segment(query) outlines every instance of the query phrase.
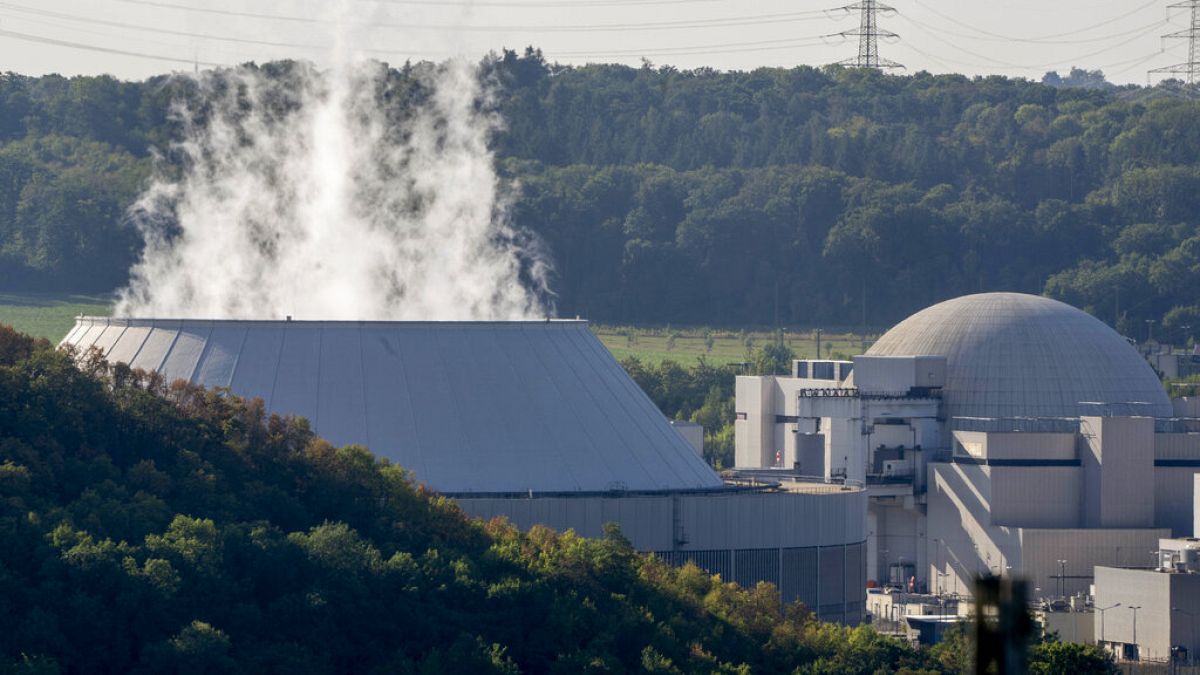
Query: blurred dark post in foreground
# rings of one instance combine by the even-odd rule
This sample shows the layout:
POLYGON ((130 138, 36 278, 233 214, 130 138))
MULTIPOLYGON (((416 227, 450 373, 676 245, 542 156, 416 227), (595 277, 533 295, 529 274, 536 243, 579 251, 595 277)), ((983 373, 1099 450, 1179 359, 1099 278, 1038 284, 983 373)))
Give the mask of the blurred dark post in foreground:
POLYGON ((1027 653, 1032 624, 1027 605, 1027 586, 1025 582, 1007 577, 986 576, 977 579, 975 598, 975 617, 976 673, 1002 675, 1027 673, 1027 653))

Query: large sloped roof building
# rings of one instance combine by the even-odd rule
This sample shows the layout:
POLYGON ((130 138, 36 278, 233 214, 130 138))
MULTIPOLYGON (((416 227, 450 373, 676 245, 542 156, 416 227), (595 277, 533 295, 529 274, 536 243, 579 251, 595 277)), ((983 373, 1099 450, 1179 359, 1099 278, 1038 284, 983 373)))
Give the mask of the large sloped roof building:
POLYGON ((972 578, 981 573, 1024 575, 1045 597, 1087 591, 1095 565, 1145 565, 1159 538, 1191 533, 1192 476, 1200 467, 1200 442, 1192 402, 1170 400, 1152 368, 1124 338, 1089 314, 1052 299, 1013 293, 988 293, 951 299, 916 313, 883 335, 865 354, 850 361, 796 361, 789 377, 738 377, 737 388, 736 454, 738 467, 770 468, 863 481, 868 487, 868 577, 884 585, 910 585, 935 592, 969 592, 972 578))
POLYGON ((858 623, 864 606, 866 497, 863 487, 819 481, 726 484, 671 425, 581 321, 479 322, 366 322, 125 319, 82 317, 62 343, 82 352, 97 348, 107 360, 161 373, 169 382, 179 379, 262 399, 270 412, 308 417, 315 431, 337 445, 357 443, 410 470, 418 482, 454 498, 466 512, 482 517, 505 516, 523 528, 540 524, 598 537, 606 522, 616 522, 635 546, 679 565, 689 561, 744 585, 766 580, 778 585, 784 600, 802 600, 824 619, 858 623))
POLYGON ((414 472, 423 484, 445 493, 485 493, 677 490, 721 489, 723 482, 672 427, 581 321, 470 323, 259 321, 175 321, 103 318, 82 320, 65 341, 80 348, 99 347, 112 360, 159 372, 169 381, 181 379, 262 399, 269 410, 306 417, 321 435, 337 445, 361 444, 414 472))

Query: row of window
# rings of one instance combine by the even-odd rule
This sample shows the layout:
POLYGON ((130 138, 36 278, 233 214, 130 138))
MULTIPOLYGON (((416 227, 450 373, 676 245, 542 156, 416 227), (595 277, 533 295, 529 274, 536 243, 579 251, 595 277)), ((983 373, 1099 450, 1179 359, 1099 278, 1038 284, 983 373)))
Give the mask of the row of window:
POLYGON ((831 361, 795 361, 793 377, 834 381, 843 381, 850 375, 853 369, 853 362, 831 361))

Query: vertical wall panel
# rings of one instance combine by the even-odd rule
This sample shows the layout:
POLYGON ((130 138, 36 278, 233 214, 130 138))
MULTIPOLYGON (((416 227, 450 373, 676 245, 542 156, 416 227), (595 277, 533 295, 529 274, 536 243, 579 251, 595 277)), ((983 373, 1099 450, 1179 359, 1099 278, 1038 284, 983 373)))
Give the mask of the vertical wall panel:
POLYGON ((330 324, 323 329, 319 345, 320 382, 314 420, 319 421, 321 434, 336 445, 361 444, 370 447, 371 443, 367 420, 365 365, 363 361, 363 335, 356 324, 330 324))
POLYGON ((192 382, 214 387, 229 387, 247 334, 246 325, 227 323, 221 323, 213 326, 205 346, 204 352, 194 372, 192 382))
POLYGON ((843 546, 829 546, 818 549, 818 580, 820 593, 818 615, 821 620, 842 622, 844 619, 846 555, 843 546))
POLYGON ((323 329, 320 324, 296 323, 284 329, 284 336, 278 357, 278 367, 275 372, 275 379, 269 404, 273 411, 304 417, 311 421, 314 428, 320 433, 320 421, 317 416, 319 391, 323 375, 320 370, 320 347, 323 329))
POLYGON ((189 381, 199 362, 203 353, 211 331, 211 325, 192 324, 179 332, 169 352, 160 367, 160 371, 168 383, 181 379, 189 381))
POLYGON ((760 582, 768 582, 779 587, 779 572, 780 556, 779 549, 743 549, 734 551, 735 582, 746 588, 752 588, 760 582))
POLYGON ((180 331, 178 322, 162 322, 151 329, 143 344, 130 363, 131 367, 150 371, 159 370, 164 362, 180 331))
MULTIPOLYGON (((106 351, 106 357, 110 364, 123 363, 130 364, 141 348, 151 330, 150 326, 132 322, 119 336, 117 340, 110 349, 106 351)), ((107 330, 114 330, 118 326, 112 326, 107 330)), ((84 340, 93 336, 89 333, 84 340)), ((95 337, 99 337, 98 333, 95 337)))
POLYGON ((785 602, 799 600, 811 609, 816 610, 818 599, 818 578, 817 547, 783 549, 782 554, 783 577, 781 585, 781 594, 785 602))

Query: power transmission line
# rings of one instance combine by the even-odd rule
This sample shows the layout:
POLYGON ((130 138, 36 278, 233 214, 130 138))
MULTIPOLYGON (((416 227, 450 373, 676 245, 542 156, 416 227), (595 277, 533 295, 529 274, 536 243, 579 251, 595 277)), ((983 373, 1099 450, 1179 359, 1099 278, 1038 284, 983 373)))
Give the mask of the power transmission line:
MULTIPOLYGON (((998 59, 973 51, 940 36, 936 27, 923 25, 913 20, 909 17, 900 17, 914 28, 931 38, 948 46, 959 52, 992 64, 1017 70, 1036 71, 1074 61, 1078 62, 1096 56, 1103 54, 1143 38, 1157 28, 1157 24, 1149 27, 1145 30, 1115 44, 1108 45, 1101 49, 1067 58, 1061 58, 1051 61, 1038 64, 1020 64, 998 59)), ((978 67, 984 67, 978 63, 974 64, 966 64, 978 67)), ((1191 0, 1199 4, 1200 0, 1191 0)))
POLYGON ((329 49, 320 45, 237 38, 209 34, 175 30, 81 16, 0 2, 0 9, 14 12, 87 24, 165 35, 249 45, 312 50, 329 49))
POLYGON ((689 4, 712 4, 723 0, 579 0, 572 2, 563 2, 559 0, 531 0, 520 2, 508 2, 500 0, 359 0, 363 2, 415 6, 496 7, 510 9, 537 8, 574 9, 596 7, 626 7, 689 4))
POLYGON ((110 48, 63 40, 8 30, 0 30, 0 37, 6 37, 23 41, 102 53, 186 64, 190 66, 201 65, 209 67, 221 67, 227 65, 219 63, 141 52, 110 48))
POLYGON ((1190 25, 1186 29, 1162 36, 1164 39, 1186 39, 1188 43, 1188 57, 1187 62, 1150 70, 1147 74, 1147 79, 1156 74, 1169 74, 1184 75, 1187 85, 1196 84, 1200 73, 1200 52, 1198 48, 1200 40, 1200 0, 1186 0, 1169 6, 1168 9, 1190 9, 1190 25))
POLYGON ((823 46, 827 43, 817 38, 790 38, 786 39, 754 41, 694 46, 672 47, 658 47, 642 49, 631 49, 611 51, 560 51, 546 52, 551 56, 568 58, 577 57, 625 57, 648 56, 683 56, 751 52, 823 46))
MULTIPOLYGON (((804 11, 740 16, 719 18, 635 23, 556 25, 552 24, 532 25, 469 25, 458 23, 436 24, 404 24, 376 21, 364 22, 358 25, 376 28, 390 28, 406 30, 423 30, 453 32, 517 32, 566 33, 647 31, 752 26, 818 20, 827 13, 820 10, 804 11)), ((331 22, 311 16, 260 13, 203 7, 150 0, 114 0, 122 3, 196 13, 283 22, 323 25, 331 22)))
MULTIPOLYGON (((1055 34, 1025 38, 1004 35, 975 27, 956 18, 945 14, 919 0, 911 0, 919 7, 943 19, 959 26, 996 40, 1003 41, 1029 43, 1047 43, 1060 44, 1073 43, 1077 41, 1065 41, 1059 42, 1058 39, 1086 33, 1098 28, 1117 22, 1134 15, 1157 4, 1161 0, 1151 0, 1129 11, 1089 26, 1055 34)), ((1076 42, 1101 41, 1110 37, 1119 37, 1123 34, 1102 37, 1076 42)), ((959 36, 980 40, 984 38, 970 36, 959 36)), ((1161 25, 1161 22, 1156 22, 1154 26, 1161 25)))
POLYGON ((900 38, 896 33, 879 28, 877 21, 878 14, 882 12, 885 16, 898 14, 896 8, 871 0, 861 0, 855 3, 831 10, 830 12, 843 11, 848 14, 855 11, 860 12, 860 27, 856 30, 843 31, 826 37, 859 38, 859 47, 857 56, 837 63, 858 68, 867 68, 879 70, 888 69, 904 69, 902 64, 880 57, 878 50, 878 42, 881 37, 885 40, 900 38))

